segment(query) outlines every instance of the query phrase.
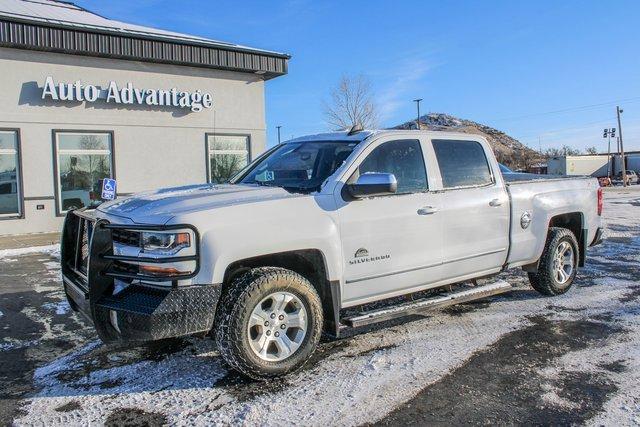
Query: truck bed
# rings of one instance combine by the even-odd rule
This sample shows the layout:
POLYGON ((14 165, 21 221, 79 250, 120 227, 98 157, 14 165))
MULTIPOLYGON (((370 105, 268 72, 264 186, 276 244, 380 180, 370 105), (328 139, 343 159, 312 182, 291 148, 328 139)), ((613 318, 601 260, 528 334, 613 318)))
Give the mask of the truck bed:
POLYGON ((537 181, 553 181, 564 180, 587 179, 592 179, 592 177, 579 175, 572 176, 560 175, 545 175, 541 174, 519 173, 503 173, 504 180, 507 185, 517 183, 537 181))
MULTIPOLYGON (((554 216, 569 213, 584 213, 581 224, 581 228, 588 231, 587 239, 590 243, 594 237, 598 227, 597 218, 597 195, 598 183, 595 178, 586 176, 543 175, 520 173, 505 173, 503 175, 510 198, 511 206, 511 228, 510 232, 511 242, 508 263, 511 267, 531 263, 540 257, 546 240, 539 236, 545 236, 551 220, 554 216), (522 217, 526 212, 531 219, 530 225, 523 227, 521 223, 522 217)), ((577 239, 581 238, 578 232, 577 239)))

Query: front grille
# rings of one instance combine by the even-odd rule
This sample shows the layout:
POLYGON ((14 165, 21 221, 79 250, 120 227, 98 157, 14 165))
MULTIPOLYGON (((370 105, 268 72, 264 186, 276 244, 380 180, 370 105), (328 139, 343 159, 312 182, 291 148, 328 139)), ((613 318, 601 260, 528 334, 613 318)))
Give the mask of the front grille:
POLYGON ((121 229, 112 229, 112 238, 115 243, 119 243, 124 245, 136 247, 140 247, 141 238, 141 234, 140 232, 121 229))
POLYGON ((80 245, 78 253, 78 258, 77 267, 78 271, 86 276, 88 273, 89 249, 91 236, 92 234, 93 223, 85 219, 80 218, 80 245))
POLYGON ((66 217, 63 231, 61 251, 62 274, 74 280, 74 282, 84 288, 86 288, 91 261, 90 256, 95 224, 95 220, 92 215, 83 211, 72 211, 66 217))

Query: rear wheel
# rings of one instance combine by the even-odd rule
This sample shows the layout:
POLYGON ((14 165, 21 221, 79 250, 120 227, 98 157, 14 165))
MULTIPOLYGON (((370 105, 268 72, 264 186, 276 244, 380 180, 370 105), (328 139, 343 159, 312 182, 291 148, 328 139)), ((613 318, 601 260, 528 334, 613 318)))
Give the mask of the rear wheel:
POLYGON ((221 299, 216 316, 215 340, 221 355, 230 366, 248 376, 257 379, 262 379, 284 375, 300 368, 307 361, 314 351, 320 338, 323 320, 320 298, 310 282, 295 272, 281 268, 269 267, 253 269, 234 280, 221 299))
POLYGON ((545 247, 540 260, 538 271, 534 273, 528 273, 529 279, 531 284, 534 289, 543 294, 552 296, 562 294, 568 291, 572 285, 576 275, 579 256, 579 248, 575 235, 568 229, 552 227, 549 230, 545 247))

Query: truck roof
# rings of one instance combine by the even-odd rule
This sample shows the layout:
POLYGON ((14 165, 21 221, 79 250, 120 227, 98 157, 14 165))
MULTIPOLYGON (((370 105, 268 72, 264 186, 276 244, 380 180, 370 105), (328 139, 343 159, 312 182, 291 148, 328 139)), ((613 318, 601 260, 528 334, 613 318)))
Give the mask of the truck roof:
POLYGON ((467 133, 445 131, 419 130, 387 129, 381 129, 379 130, 363 130, 349 135, 348 131, 342 131, 321 133, 301 136, 283 142, 286 143, 294 143, 306 141, 315 141, 320 142, 324 141, 328 142, 343 141, 361 142, 373 135, 390 134, 398 133, 399 134, 405 134, 409 132, 413 133, 432 134, 441 134, 449 137, 453 136, 457 136, 464 139, 469 139, 482 138, 480 135, 467 133))
POLYGON ((380 131, 372 130, 363 130, 350 135, 349 135, 347 131, 330 132, 300 136, 284 142, 285 143, 293 143, 305 141, 348 141, 359 142, 380 131))

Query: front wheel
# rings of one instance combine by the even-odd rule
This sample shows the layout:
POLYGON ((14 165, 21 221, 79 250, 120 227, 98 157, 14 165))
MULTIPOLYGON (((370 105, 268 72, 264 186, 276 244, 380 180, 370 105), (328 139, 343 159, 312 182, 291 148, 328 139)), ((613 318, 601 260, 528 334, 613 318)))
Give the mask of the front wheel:
POLYGON ((254 379, 264 379, 284 375, 300 368, 314 352, 320 338, 323 321, 322 308, 319 296, 309 281, 295 272, 283 268, 264 267, 251 270, 233 281, 223 296, 217 309, 215 333, 216 344, 222 356, 231 367, 254 379))
POLYGON ((569 229, 552 227, 549 230, 545 247, 540 260, 538 271, 534 273, 528 273, 529 279, 533 288, 542 294, 551 296, 562 294, 568 291, 572 285, 576 275, 579 256, 579 247, 575 236, 569 229))

